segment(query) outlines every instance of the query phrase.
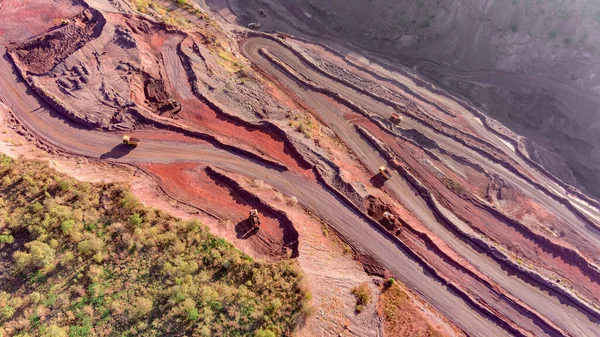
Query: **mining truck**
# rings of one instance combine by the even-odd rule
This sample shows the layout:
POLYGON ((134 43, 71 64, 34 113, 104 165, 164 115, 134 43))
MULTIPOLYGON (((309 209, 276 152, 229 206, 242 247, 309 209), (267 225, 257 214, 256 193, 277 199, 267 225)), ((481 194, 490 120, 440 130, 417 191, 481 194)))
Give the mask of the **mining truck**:
POLYGON ((259 212, 255 209, 251 209, 249 213, 249 220, 252 226, 252 228, 253 230, 258 231, 260 228, 260 219, 258 213, 259 212))
POLYGON ((122 140, 123 144, 134 147, 137 147, 141 140, 141 139, 129 136, 130 135, 124 135, 122 140))
POLYGON ((276 33, 276 36, 281 39, 283 40, 287 40, 286 39, 288 35, 283 33, 276 33))
POLYGON ((389 118, 392 123, 396 125, 397 125, 402 121, 402 117, 397 113, 392 113, 391 117, 389 118))
POLYGON ((379 173, 383 178, 387 180, 387 179, 391 178, 391 174, 389 170, 384 166, 381 166, 379 169, 379 173))

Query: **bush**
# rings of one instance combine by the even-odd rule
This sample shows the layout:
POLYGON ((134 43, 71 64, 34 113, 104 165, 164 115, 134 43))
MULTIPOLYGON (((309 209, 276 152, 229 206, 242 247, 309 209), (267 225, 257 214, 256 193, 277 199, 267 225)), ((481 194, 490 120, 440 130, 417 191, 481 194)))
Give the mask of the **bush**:
POLYGON ((23 271, 32 268, 42 268, 49 265, 53 262, 55 255, 55 250, 51 248, 48 244, 37 240, 25 244, 25 246, 28 250, 28 252, 16 251, 13 256, 16 268, 20 271, 23 271))
POLYGON ((103 247, 104 243, 103 242, 100 238, 94 236, 82 241, 78 244, 77 248, 80 253, 91 256, 101 251, 103 247))
POLYGON ((68 335, 65 329, 59 327, 55 325, 50 325, 45 332, 41 334, 41 337, 67 337, 68 335))
POLYGON ((134 213, 130 216, 129 221, 130 225, 134 227, 135 228, 140 227, 140 226, 143 222, 143 220, 140 215, 141 214, 135 213, 134 213))
POLYGON ((197 308, 196 307, 192 307, 187 309, 186 310, 186 319, 192 322, 193 322, 197 321, 200 315, 197 308))
POLYGON ((361 312, 367 304, 371 301, 372 293, 370 288, 367 282, 364 282, 351 289, 352 294, 357 298, 356 311, 361 312))
POLYGON ((16 310, 15 308, 9 305, 7 305, 0 309, 0 313, 3 319, 6 320, 12 318, 16 310))
POLYGON ((275 333, 269 330, 265 330, 262 329, 258 330, 257 330, 255 334, 255 337, 277 337, 275 333))
POLYGON ((151 312, 153 305, 152 301, 150 299, 142 297, 137 297, 134 301, 133 305, 136 313, 138 317, 144 317, 148 315, 151 312))
POLYGON ((6 243, 8 244, 12 244, 14 241, 14 237, 11 235, 0 235, 0 244, 6 243))

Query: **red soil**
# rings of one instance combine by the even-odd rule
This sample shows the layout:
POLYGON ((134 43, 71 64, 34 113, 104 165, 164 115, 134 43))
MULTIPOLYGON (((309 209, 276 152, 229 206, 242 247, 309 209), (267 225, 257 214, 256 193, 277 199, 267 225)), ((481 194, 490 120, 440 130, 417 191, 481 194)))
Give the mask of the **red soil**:
POLYGON ((203 103, 195 99, 182 101, 182 110, 178 116, 192 126, 197 126, 208 129, 221 136, 225 137, 233 143, 240 143, 251 147, 265 156, 270 157, 288 166, 290 170, 308 177, 314 177, 310 168, 300 164, 292 155, 292 152, 279 137, 269 134, 258 129, 240 124, 225 117, 220 116, 203 103))
MULTIPOLYGON (((543 243, 532 237, 529 233, 506 222, 460 196, 434 175, 416 159, 423 156, 423 151, 409 143, 393 137, 383 132, 379 128, 368 121, 355 121, 365 127, 374 135, 385 142, 396 153, 409 169, 436 197, 441 203, 471 226, 477 229, 493 240, 502 244, 525 260, 531 262, 537 267, 549 270, 572 282, 576 290, 585 296, 598 302, 600 298, 600 285, 594 275, 588 273, 580 267, 578 262, 558 252, 556 248, 543 243)), ((453 180, 460 183, 468 195, 470 189, 468 183, 454 175, 453 180)), ((529 209, 529 214, 538 215, 534 212, 539 208, 529 209)))
POLYGON ((255 251, 265 256, 281 258, 283 245, 283 224, 268 210, 263 209, 258 205, 241 197, 238 192, 221 183, 215 182, 206 172, 203 166, 189 163, 179 163, 175 164, 141 164, 140 167, 157 177, 161 186, 173 197, 204 209, 208 209, 224 221, 229 221, 235 226, 234 232, 229 234, 239 239, 247 241, 255 251), (246 231, 249 209, 258 208, 261 219, 261 231, 257 234, 246 231))
POLYGON ((0 10, 0 39, 11 42, 27 39, 60 24, 62 19, 67 19, 73 17, 83 10, 83 8, 69 0, 56 0, 51 2, 35 0, 2 0, 0 10))

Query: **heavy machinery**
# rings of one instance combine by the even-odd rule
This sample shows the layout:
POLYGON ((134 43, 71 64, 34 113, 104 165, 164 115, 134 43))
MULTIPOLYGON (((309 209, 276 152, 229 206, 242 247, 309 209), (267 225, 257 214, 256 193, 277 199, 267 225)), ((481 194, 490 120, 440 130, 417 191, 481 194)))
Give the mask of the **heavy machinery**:
POLYGON ((137 147, 138 145, 141 141, 141 139, 129 136, 130 135, 124 135, 122 140, 123 144, 134 147, 137 147))
POLYGON ((392 123, 396 125, 397 125, 402 121, 402 117, 397 113, 392 113, 391 117, 389 118, 392 123))
POLYGON ((283 40, 287 40, 286 39, 288 36, 288 34, 278 32, 277 34, 276 32, 276 36, 281 39, 283 40))
POLYGON ((388 227, 392 229, 396 227, 396 216, 391 213, 387 211, 383 213, 383 219, 384 225, 388 225, 385 227, 388 227))
POLYGON ((379 174, 386 180, 390 178, 391 178, 391 174, 389 170, 384 166, 381 166, 379 169, 379 174))
POLYGON ((401 167, 402 167, 402 165, 400 161, 398 159, 394 158, 390 161, 390 163, 391 167, 395 169, 397 169, 401 167))
POLYGON ((249 213, 249 220, 252 226, 252 230, 257 231, 261 230, 260 229, 260 219, 258 214, 258 210, 254 209, 251 209, 249 213))

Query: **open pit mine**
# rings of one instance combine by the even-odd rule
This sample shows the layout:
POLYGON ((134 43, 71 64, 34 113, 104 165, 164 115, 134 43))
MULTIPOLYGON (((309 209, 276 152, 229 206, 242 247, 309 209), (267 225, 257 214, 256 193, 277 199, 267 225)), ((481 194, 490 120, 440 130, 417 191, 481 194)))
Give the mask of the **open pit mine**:
MULTIPOLYGON (((297 260, 312 293, 312 313, 282 334, 302 336, 573 336, 600 336, 600 202, 580 184, 562 178, 534 157, 528 138, 495 119, 483 109, 420 75, 417 67, 407 67, 375 53, 368 53, 311 19, 295 1, 159 0, 0 0, 0 106, 4 112, 3 126, 54 161, 71 160, 113 168, 147 180, 162 204, 203 222, 209 229, 255 259, 269 263, 297 260), (361 279, 371 299, 359 296, 361 279), (402 293, 402 301, 392 297, 394 289, 402 293)), ((18 310, 9 318, 0 318, 0 336, 50 336, 38 328, 56 320, 60 326, 76 319, 48 304, 40 315, 18 310)), ((10 266, 10 247, 0 244, 3 266, 10 266)), ((192 324, 181 330, 179 335, 205 336, 192 324)), ((272 336, 259 330, 240 334, 246 336, 272 336)), ((87 336, 116 334, 95 328, 87 336)), ((102 180, 103 169, 94 174, 102 180)), ((8 277, 0 270, 0 281, 8 277)), ((228 335, 215 330, 213 336, 228 335)))

